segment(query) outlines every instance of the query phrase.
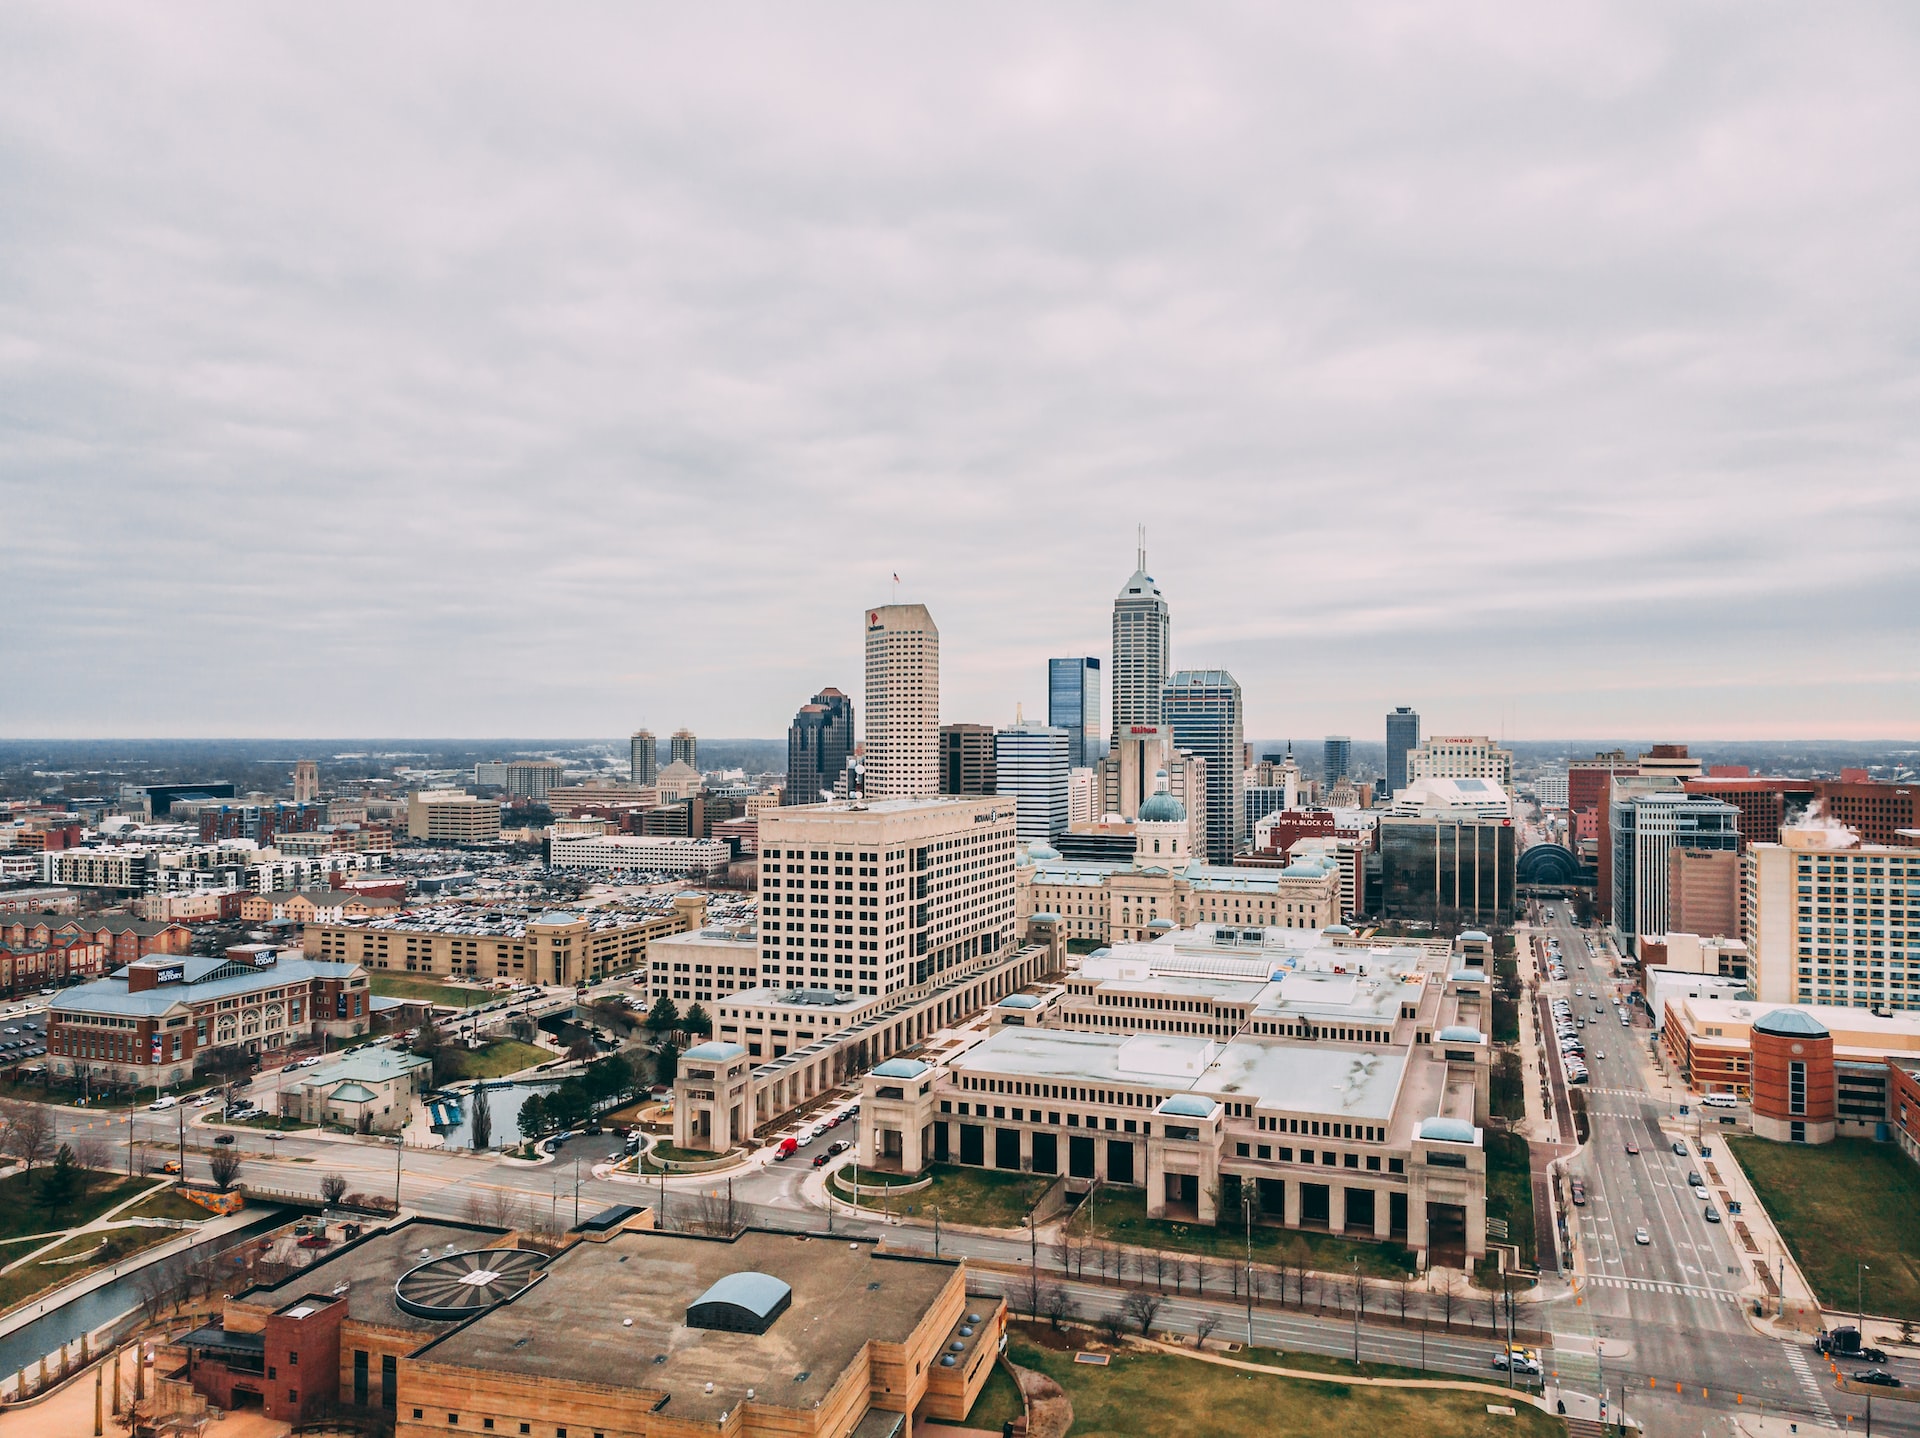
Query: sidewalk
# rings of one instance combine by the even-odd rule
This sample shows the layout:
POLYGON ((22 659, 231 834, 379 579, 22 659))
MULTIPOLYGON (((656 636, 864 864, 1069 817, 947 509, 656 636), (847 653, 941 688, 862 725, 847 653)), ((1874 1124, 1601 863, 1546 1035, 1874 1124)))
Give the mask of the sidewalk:
POLYGON ((150 1184, 145 1190, 122 1201, 85 1224, 59 1233, 21 1257, 0 1266, 0 1273, 8 1272, 37 1260, 40 1256, 61 1246, 73 1238, 91 1232, 104 1232, 115 1227, 135 1225, 120 1225, 112 1221, 117 1214, 144 1201, 155 1193, 172 1186, 174 1180, 170 1176, 150 1184))
POLYGON ((174 1256, 210 1237, 233 1231, 258 1218, 259 1214, 243 1210, 223 1218, 212 1218, 197 1227, 182 1231, 177 1237, 131 1257, 127 1263, 100 1270, 52 1291, 0 1318, 0 1338, 13 1333, 74 1299, 118 1280, 122 1268, 132 1271, 174 1256))

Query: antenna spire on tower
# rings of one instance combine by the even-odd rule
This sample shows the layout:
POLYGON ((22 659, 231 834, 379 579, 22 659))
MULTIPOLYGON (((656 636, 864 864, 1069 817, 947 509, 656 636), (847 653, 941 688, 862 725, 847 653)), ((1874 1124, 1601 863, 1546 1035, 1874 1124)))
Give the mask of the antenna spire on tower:
POLYGON ((1145 572, 1145 524, 1140 524, 1137 528, 1137 567, 1140 572, 1145 572))

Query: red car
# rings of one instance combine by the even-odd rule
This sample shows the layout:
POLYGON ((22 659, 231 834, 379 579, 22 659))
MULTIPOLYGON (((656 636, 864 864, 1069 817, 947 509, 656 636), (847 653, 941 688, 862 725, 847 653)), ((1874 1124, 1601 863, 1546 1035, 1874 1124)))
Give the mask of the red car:
POLYGON ((1625 1143, 1625 1152, 1629 1155, 1637 1155, 1640 1151, 1639 1146, 1630 1140, 1625 1143))

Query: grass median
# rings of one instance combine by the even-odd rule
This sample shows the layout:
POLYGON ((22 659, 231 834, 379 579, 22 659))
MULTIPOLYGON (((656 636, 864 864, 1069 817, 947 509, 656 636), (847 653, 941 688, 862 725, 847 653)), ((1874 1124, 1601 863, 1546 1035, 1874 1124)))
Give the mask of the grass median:
POLYGON ((1825 1307, 1851 1311, 1862 1302, 1867 1312, 1920 1322, 1920 1207, 1920 1170, 1893 1144, 1845 1137, 1821 1146, 1780 1143, 1749 1136, 1727 1136, 1727 1140, 1773 1222, 1825 1307), (1868 1265, 1863 1284, 1857 1263, 1868 1265))
POLYGON ((1515 1404, 1513 1415, 1489 1413, 1490 1395, 1470 1392, 1396 1389, 1278 1377, 1174 1355, 1120 1351, 1104 1366, 1076 1364, 1071 1352, 1044 1347, 1017 1333, 1009 1339, 1009 1357, 1020 1366, 1044 1372, 1062 1386, 1074 1406, 1074 1438, 1145 1438, 1177 1431, 1184 1438, 1313 1438, 1332 1433, 1419 1433, 1425 1438, 1482 1438, 1482 1434, 1547 1438, 1564 1430, 1557 1420, 1526 1404, 1515 1404))

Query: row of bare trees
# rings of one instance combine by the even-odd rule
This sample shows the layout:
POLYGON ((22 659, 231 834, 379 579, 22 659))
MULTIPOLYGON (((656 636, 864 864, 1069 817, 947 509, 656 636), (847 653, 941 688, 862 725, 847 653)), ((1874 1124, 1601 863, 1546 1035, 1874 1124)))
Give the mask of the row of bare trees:
MULTIPOLYGON (((1248 1267, 1243 1260, 1212 1260, 1165 1250, 1129 1248, 1068 1232, 1052 1243, 1050 1256, 1060 1272, 1077 1280, 1128 1285, 1157 1297, 1169 1293, 1271 1301, 1283 1307, 1357 1309, 1364 1317, 1372 1300, 1384 1311, 1396 1310, 1403 1325, 1413 1316, 1440 1319, 1449 1330, 1457 1319, 1475 1327, 1480 1318, 1473 1302, 1476 1296, 1464 1271, 1436 1267, 1422 1283, 1403 1276, 1386 1295, 1364 1275, 1329 1273, 1312 1267, 1310 1249, 1298 1238, 1269 1263, 1248 1267)), ((1047 1284, 1037 1280, 1029 1285, 1026 1305, 1032 1318, 1049 1317, 1047 1284)), ((1500 1326, 1501 1293, 1486 1292, 1486 1321, 1495 1332, 1500 1326)))

